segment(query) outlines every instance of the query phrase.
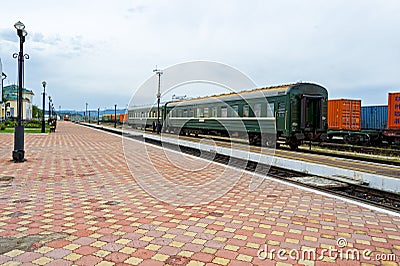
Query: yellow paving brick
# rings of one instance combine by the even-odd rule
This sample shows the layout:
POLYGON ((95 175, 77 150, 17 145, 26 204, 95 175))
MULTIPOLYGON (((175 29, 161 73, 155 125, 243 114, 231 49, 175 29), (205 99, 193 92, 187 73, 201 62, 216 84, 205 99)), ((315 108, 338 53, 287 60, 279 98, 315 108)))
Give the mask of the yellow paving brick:
POLYGON ((285 242, 289 243, 298 244, 299 242, 299 240, 297 239, 287 238, 286 237, 285 242))
POLYGON ((396 235, 388 235, 388 238, 398 240, 400 240, 400 236, 396 235))
POLYGON ((103 235, 101 234, 95 233, 90 235, 89 236, 89 237, 97 239, 103 237, 103 235))
POLYGON ((253 257, 251 256, 246 255, 242 254, 240 254, 235 258, 238 260, 247 262, 251 262, 253 259, 253 257))
POLYGON ((150 244, 146 246, 145 249, 150 250, 156 251, 160 249, 162 247, 159 245, 154 244, 150 244))
POLYGON ((20 255, 26 252, 21 250, 15 249, 13 250, 12 250, 4 254, 5 256, 12 257, 12 258, 20 255))
POLYGON ((257 243, 253 243, 249 242, 247 244, 246 242, 246 247, 255 248, 255 249, 259 249, 261 245, 257 243))
POLYGON ((191 243, 202 245, 207 242, 206 240, 202 239, 194 239, 191 243))
POLYGON ((105 261, 101 261, 103 262, 99 262, 99 263, 95 265, 98 266, 112 266, 116 264, 113 262, 105 261))
POLYGON ((301 230, 291 229, 289 229, 290 234, 291 233, 300 234, 303 232, 301 230))
POLYGON ((177 254, 180 256, 187 257, 191 257, 194 253, 195 252, 187 251, 183 250, 185 251, 181 251, 177 254))
POLYGON ((193 232, 186 232, 182 235, 188 236, 192 236, 193 237, 197 235, 197 233, 193 232))
POLYGON ((370 241, 360 239, 356 239, 356 243, 360 244, 369 245, 370 245, 370 241))
POLYGON ((293 264, 278 261, 276 264, 276 266, 290 266, 293 264))
POLYGON ((167 260, 169 257, 168 255, 162 254, 155 254, 152 258, 152 259, 163 262, 167 260))
POLYGON ((107 244, 106 242, 102 241, 96 241, 91 244, 89 245, 91 246, 100 248, 101 247, 107 244))
POLYGON ((155 237, 146 236, 144 236, 139 239, 139 240, 143 241, 148 242, 152 241, 154 238, 155 237))
POLYGON ((75 253, 71 253, 63 258, 66 260, 73 261, 75 261, 82 257, 82 255, 75 253))
POLYGON ((72 251, 80 247, 82 245, 74 244, 69 244, 65 246, 62 248, 67 249, 72 251))
POLYGON ((97 251, 92 254, 96 256, 98 257, 102 257, 101 258, 105 257, 111 253, 111 252, 103 250, 101 250, 101 249, 97 251))
POLYGON ((223 229, 223 231, 230 232, 234 232, 237 230, 235 228, 231 228, 227 227, 223 229))
POLYGON ((223 258, 217 257, 215 257, 212 261, 213 263, 221 265, 228 265, 230 261, 231 260, 223 258))
POLYGON ((147 233, 148 231, 149 230, 139 229, 134 232, 138 234, 143 234, 143 235, 147 233))
POLYGON ((260 238, 264 238, 265 239, 267 235, 265 234, 256 232, 256 233, 253 234, 254 237, 260 238))
POLYGON ((216 237, 214 238, 213 239, 213 240, 221 242, 226 242, 228 239, 224 237, 216 237))
POLYGON ((195 226, 202 227, 206 227, 209 225, 205 223, 198 223, 196 224, 195 225, 195 226))
POLYGON ((136 251, 138 249, 129 247, 125 247, 120 250, 119 251, 119 252, 124 253, 129 255, 136 251))
POLYGON ((205 264, 205 263, 198 261, 192 260, 185 266, 204 266, 205 264))
POLYGON ((331 239, 335 239, 335 236, 326 234, 321 234, 321 237, 324 238, 331 239))
POLYGON ((40 258, 33 260, 32 263, 40 265, 44 265, 51 262, 52 261, 54 260, 52 258, 44 257, 40 257, 40 258))
POLYGON ((183 246, 184 244, 185 246, 185 243, 177 241, 173 241, 168 245, 174 247, 178 247, 178 248, 183 246))
POLYGON ((176 237, 176 235, 172 234, 168 234, 168 233, 162 236, 164 238, 172 239, 176 237))
POLYGON ((215 254, 217 251, 217 249, 209 248, 210 247, 206 247, 202 249, 202 252, 210 254, 215 254))
POLYGON ((55 248, 44 246, 41 247, 35 250, 35 252, 39 253, 44 254, 53 250, 55 248))
POLYGON ((204 233, 209 234, 213 234, 214 235, 218 232, 215 230, 206 229, 205 231, 204 229, 204 233))
POLYGON ((277 231, 275 230, 270 233, 273 235, 283 236, 284 234, 285 233, 281 231, 277 231))
POLYGON ((310 236, 304 236, 304 240, 316 242, 318 241, 318 238, 310 236))
POLYGON ((233 238, 241 240, 247 240, 248 237, 244 235, 236 234, 233 238))
POLYGON ((278 241, 273 240, 269 240, 268 239, 267 244, 275 246, 279 246, 280 244, 280 242, 278 241))
POLYGON ((235 251, 239 250, 240 247, 239 246, 231 245, 230 246, 229 244, 225 246, 224 249, 232 251, 235 251))

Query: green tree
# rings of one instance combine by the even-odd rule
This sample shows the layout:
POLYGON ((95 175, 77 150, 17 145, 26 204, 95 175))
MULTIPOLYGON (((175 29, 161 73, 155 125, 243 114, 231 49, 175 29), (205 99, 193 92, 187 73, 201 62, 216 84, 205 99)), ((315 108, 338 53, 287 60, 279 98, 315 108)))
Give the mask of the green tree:
POLYGON ((37 107, 39 106, 33 105, 32 110, 32 114, 33 118, 41 118, 42 116, 42 110, 37 107))

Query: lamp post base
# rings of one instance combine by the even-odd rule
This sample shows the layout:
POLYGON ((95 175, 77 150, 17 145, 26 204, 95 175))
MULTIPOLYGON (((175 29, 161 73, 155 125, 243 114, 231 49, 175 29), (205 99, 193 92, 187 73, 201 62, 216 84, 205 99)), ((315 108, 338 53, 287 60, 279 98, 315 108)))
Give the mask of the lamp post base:
POLYGON ((25 151, 23 150, 14 150, 12 153, 12 157, 14 162, 17 163, 26 161, 25 157, 24 159, 25 151))
POLYGON ((12 157, 14 162, 23 162, 27 160, 24 157, 25 153, 24 148, 24 126, 20 125, 22 126, 17 126, 15 127, 14 138, 14 149, 12 153, 12 157))

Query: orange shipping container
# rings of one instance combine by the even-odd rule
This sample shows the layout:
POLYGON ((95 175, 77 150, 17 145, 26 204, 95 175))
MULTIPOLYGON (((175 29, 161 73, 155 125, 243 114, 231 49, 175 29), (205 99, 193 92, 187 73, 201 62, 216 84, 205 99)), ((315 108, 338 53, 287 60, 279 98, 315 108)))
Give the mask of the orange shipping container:
POLYGON ((398 93, 389 93, 388 102, 388 129, 400 129, 400 92, 396 92, 398 93))
POLYGON ((332 130, 360 130, 361 126, 361 121, 360 117, 361 111, 361 100, 341 99, 336 99, 334 100, 328 100, 328 128, 332 130))

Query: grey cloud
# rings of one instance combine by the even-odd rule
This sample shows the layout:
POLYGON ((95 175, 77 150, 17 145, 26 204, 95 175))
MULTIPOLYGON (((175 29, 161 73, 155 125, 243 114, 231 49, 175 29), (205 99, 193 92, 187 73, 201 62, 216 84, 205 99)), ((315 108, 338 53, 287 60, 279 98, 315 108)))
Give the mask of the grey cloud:
POLYGON ((140 5, 135 7, 129 8, 126 10, 130 13, 143 13, 145 11, 146 7, 142 5, 140 5))
POLYGON ((13 42, 17 42, 18 40, 18 36, 17 38, 16 32, 10 29, 0 29, 0 39, 13 42))

